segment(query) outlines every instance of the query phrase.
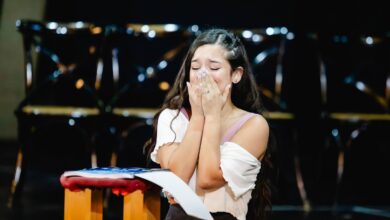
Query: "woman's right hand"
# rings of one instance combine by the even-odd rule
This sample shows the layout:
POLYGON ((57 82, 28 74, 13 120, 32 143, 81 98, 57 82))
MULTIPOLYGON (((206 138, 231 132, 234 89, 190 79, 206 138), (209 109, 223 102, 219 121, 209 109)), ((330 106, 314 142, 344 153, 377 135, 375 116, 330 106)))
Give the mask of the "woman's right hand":
POLYGON ((174 198, 169 192, 165 191, 163 191, 164 196, 167 198, 169 204, 172 205, 177 203, 174 198))
POLYGON ((189 82, 187 82, 187 87, 189 96, 189 100, 191 107, 191 114, 195 116, 195 115, 199 115, 204 116, 203 110, 202 107, 202 94, 203 92, 201 87, 198 80, 198 82, 193 82, 192 84, 189 82))

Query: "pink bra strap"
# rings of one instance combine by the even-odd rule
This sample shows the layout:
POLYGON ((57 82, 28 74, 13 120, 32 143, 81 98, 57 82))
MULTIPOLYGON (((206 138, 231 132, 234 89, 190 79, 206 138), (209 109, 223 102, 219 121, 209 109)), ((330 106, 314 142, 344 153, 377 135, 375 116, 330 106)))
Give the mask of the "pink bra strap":
POLYGON ((184 107, 179 110, 185 115, 185 116, 189 121, 189 117, 187 112, 185 108, 184 107))
POLYGON ((234 124, 233 125, 228 131, 224 137, 223 136, 222 143, 223 143, 230 140, 237 132, 245 122, 255 115, 257 114, 252 113, 248 113, 241 118, 234 124))

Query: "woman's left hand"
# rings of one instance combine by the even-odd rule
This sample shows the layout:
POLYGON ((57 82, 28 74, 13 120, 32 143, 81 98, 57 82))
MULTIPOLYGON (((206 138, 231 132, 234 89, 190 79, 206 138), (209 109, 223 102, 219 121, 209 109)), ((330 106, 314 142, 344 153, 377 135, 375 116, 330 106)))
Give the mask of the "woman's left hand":
POLYGON ((219 115, 227 100, 227 99, 231 85, 230 84, 226 85, 226 86, 222 92, 220 90, 218 86, 209 73, 205 75, 201 77, 201 78, 203 90, 202 101, 202 105, 203 111, 205 116, 214 116, 219 115))

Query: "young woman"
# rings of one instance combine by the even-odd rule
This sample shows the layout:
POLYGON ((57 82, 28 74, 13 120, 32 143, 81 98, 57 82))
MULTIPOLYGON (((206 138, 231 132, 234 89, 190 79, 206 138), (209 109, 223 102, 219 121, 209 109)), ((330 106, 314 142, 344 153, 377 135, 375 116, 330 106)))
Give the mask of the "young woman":
MULTIPOLYGON (((203 32, 194 40, 183 62, 172 88, 167 95, 160 111, 154 117, 154 133, 148 145, 151 159, 162 167, 170 170, 178 176, 190 186, 202 200, 215 219, 261 219, 265 217, 265 210, 267 206, 271 207, 270 190, 266 174, 271 165, 268 154, 267 148, 269 137, 269 129, 267 121, 261 114, 261 105, 258 92, 244 46, 239 38, 229 31, 222 29, 211 29, 203 32), (252 207, 248 212, 249 202, 252 207)), ((186 214, 173 198, 169 198, 170 206, 166 219, 195 219, 186 214)))

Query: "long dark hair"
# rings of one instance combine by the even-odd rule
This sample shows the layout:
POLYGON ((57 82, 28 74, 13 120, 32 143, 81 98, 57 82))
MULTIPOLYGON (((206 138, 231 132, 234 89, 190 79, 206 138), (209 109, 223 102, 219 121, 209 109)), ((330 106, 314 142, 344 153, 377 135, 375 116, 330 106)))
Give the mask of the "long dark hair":
MULTIPOLYGON (((166 96, 164 101, 161 107, 154 117, 153 122, 153 134, 151 138, 145 145, 145 151, 148 156, 148 161, 150 161, 150 155, 155 146, 157 131, 157 123, 160 113, 165 109, 179 109, 183 108, 190 109, 189 99, 186 84, 189 79, 191 61, 196 50, 203 45, 216 44, 222 46, 227 52, 227 58, 233 70, 241 66, 244 72, 240 81, 232 86, 231 93, 232 103, 239 108, 251 112, 262 114, 263 108, 260 101, 260 96, 252 71, 245 48, 240 38, 231 32, 224 29, 215 28, 204 31, 198 35, 191 45, 185 57, 177 75, 173 86, 166 96)), ((252 198, 249 205, 248 219, 264 219, 265 215, 265 211, 267 207, 271 208, 271 196, 270 183, 268 180, 267 174, 272 165, 268 148, 262 162, 261 171, 257 177, 256 186, 252 193, 252 198)))

